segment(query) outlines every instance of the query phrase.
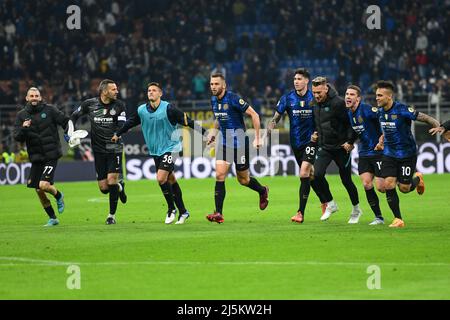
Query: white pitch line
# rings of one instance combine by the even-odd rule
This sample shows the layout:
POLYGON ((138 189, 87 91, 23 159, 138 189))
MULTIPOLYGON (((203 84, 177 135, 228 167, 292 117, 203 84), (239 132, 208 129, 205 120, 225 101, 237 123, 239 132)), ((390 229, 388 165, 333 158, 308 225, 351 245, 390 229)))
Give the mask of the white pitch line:
POLYGON ((372 265, 389 266, 427 267, 450 267, 450 263, 435 262, 433 263, 403 262, 383 262, 379 263, 373 262, 335 262, 313 261, 209 261, 153 261, 138 261, 94 262, 69 262, 16 257, 0 257, 0 261, 7 261, 10 263, 0 263, 0 266, 60 266, 77 265, 96 266, 94 265, 105 266, 134 265, 227 265, 232 266, 237 265, 249 266, 253 265, 294 266, 306 265, 321 266, 357 266, 364 267, 372 265))

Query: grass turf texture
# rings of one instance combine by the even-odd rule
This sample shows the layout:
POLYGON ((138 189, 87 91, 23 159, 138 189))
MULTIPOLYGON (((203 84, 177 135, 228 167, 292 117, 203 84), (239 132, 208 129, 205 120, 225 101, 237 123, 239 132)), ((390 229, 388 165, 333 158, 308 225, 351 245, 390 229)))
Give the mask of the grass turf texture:
POLYGON ((373 218, 358 177, 354 176, 364 214, 357 225, 347 225, 351 204, 338 176, 329 176, 328 180, 340 210, 324 223, 320 221, 319 201, 312 190, 307 208, 305 224, 292 224, 289 219, 297 211, 299 179, 294 177, 261 178, 261 182, 270 186, 270 205, 265 211, 259 211, 257 193, 239 185, 235 179, 226 179, 227 194, 224 207, 225 224, 209 223, 204 216, 213 211, 214 180, 180 180, 185 202, 192 215, 185 225, 164 225, 165 202, 156 181, 127 182, 128 203, 118 207, 117 225, 105 226, 109 198, 99 192, 95 182, 81 183, 56 183, 57 187, 65 193, 66 211, 59 217, 61 225, 50 228, 42 227, 47 219, 34 191, 23 186, 0 186, 1 215, 0 221, 0 299, 450 299, 450 239, 448 183, 449 175, 425 176, 426 192, 420 198, 416 192, 405 195, 399 193, 406 229, 387 228, 393 218, 384 195, 380 195, 381 207, 387 224, 380 226, 367 226, 373 218), (68 290, 66 284, 69 264, 77 264, 81 271, 81 290, 68 290), (369 265, 378 265, 381 271, 381 290, 368 290, 369 265))

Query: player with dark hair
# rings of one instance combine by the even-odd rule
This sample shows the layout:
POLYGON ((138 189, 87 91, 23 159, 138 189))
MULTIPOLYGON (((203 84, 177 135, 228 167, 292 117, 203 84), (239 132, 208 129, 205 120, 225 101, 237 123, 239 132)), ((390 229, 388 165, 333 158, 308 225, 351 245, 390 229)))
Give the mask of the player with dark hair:
POLYGON ((215 197, 215 212, 206 216, 210 222, 224 223, 223 206, 226 192, 225 185, 225 179, 228 174, 231 165, 233 161, 235 162, 237 178, 240 184, 249 188, 255 191, 259 194, 259 209, 264 210, 268 204, 268 196, 269 188, 260 184, 255 178, 250 177, 249 168, 249 141, 248 137, 245 133, 246 130, 243 116, 245 114, 251 117, 255 131, 255 138, 253 142, 253 147, 257 149, 261 147, 262 143, 260 135, 260 121, 259 116, 256 112, 248 103, 235 93, 227 90, 225 78, 221 73, 211 74, 210 83, 210 87, 212 95, 211 101, 212 109, 216 118, 214 130, 208 134, 208 145, 216 140, 217 129, 220 129, 220 135, 223 137, 217 141, 216 152, 216 174, 215 197))
POLYGON ((54 176, 56 169, 58 160, 62 155, 62 153, 58 131, 58 125, 67 130, 67 125, 70 118, 55 107, 42 101, 42 97, 39 90, 34 87, 28 88, 26 99, 27 105, 17 113, 14 134, 14 138, 18 141, 26 144, 30 162, 32 163, 27 185, 28 188, 34 188, 49 219, 45 226, 54 226, 60 224, 56 216, 50 201, 45 194, 48 193, 55 197, 59 213, 63 212, 65 207, 64 202, 64 196, 62 192, 58 191, 54 185, 54 176))
POLYGON ((337 91, 328 84, 328 80, 324 77, 316 77, 312 82, 312 90, 314 97, 314 118, 319 138, 318 143, 319 148, 317 154, 314 166, 314 179, 312 183, 320 198, 322 205, 326 204, 326 208, 323 212, 321 219, 323 221, 327 220, 332 214, 338 210, 337 206, 330 191, 329 185, 325 177, 326 169, 333 160, 338 167, 341 180, 348 193, 353 206, 351 216, 361 215, 362 214, 359 204, 358 190, 352 180, 351 159, 350 153, 353 148, 353 144, 357 137, 349 122, 344 99, 338 96, 337 91))
POLYGON ((413 179, 417 158, 417 149, 416 142, 411 131, 411 121, 416 120, 427 123, 436 128, 440 126, 439 122, 435 119, 423 113, 417 111, 413 106, 409 106, 394 100, 394 84, 388 81, 379 81, 377 84, 376 97, 376 101, 379 108, 378 115, 383 133, 382 138, 377 146, 377 149, 383 149, 382 170, 382 175, 385 179, 385 185, 387 201, 395 217, 390 227, 400 228, 405 226, 404 222, 401 215, 398 196, 396 190, 397 183, 402 193, 408 193, 416 189, 419 195, 423 194, 425 190, 425 186, 422 174, 417 172, 413 179))
POLYGON ((91 99, 86 100, 71 114, 71 119, 74 124, 82 115, 88 115, 91 127, 91 142, 94 155, 97 178, 100 191, 104 194, 109 194, 109 214, 106 220, 106 224, 110 225, 116 223, 115 215, 119 197, 122 203, 126 203, 127 199, 125 192, 124 182, 119 180, 119 174, 121 173, 123 145, 120 141, 114 144, 111 140, 114 134, 126 120, 126 108, 124 102, 118 99, 118 89, 116 83, 110 79, 101 80, 98 90, 99 96, 91 99))
POLYGON ((303 68, 295 70, 293 82, 294 82, 294 90, 282 96, 277 105, 275 113, 268 125, 268 135, 273 129, 286 111, 288 113, 290 125, 290 143, 300 170, 299 205, 297 212, 290 220, 302 224, 304 220, 305 210, 311 187, 310 178, 313 168, 316 152, 316 143, 311 141, 311 137, 315 131, 315 127, 313 109, 311 103, 314 98, 308 87, 310 76, 309 72, 303 68))
POLYGON ((149 153, 154 159, 157 170, 157 178, 159 185, 167 203, 168 207, 165 223, 170 224, 175 220, 177 211, 174 205, 176 205, 179 211, 179 216, 176 224, 184 224, 190 215, 184 204, 180 187, 173 172, 176 153, 180 152, 182 148, 180 137, 178 130, 180 125, 187 126, 197 130, 203 134, 206 130, 197 125, 182 111, 166 101, 161 100, 163 93, 161 85, 155 82, 148 83, 147 93, 149 102, 138 107, 137 114, 129 118, 119 130, 113 136, 112 141, 117 142, 120 136, 141 123, 144 138, 148 147, 149 153))
MULTIPOLYGON (((379 199, 374 189, 373 181, 375 176, 376 186, 379 191, 384 192, 384 180, 381 176, 382 154, 381 150, 375 150, 376 147, 382 134, 380 124, 378 118, 378 108, 362 102, 361 89, 355 85, 351 85, 347 87, 345 98, 345 102, 348 109, 348 117, 354 131, 358 134, 359 138, 358 150, 359 156, 358 169, 360 177, 364 187, 368 203, 375 215, 375 219, 369 225, 379 225, 384 223, 379 203, 379 199)), ((361 214, 351 215, 348 223, 353 224, 358 223, 361 214)))

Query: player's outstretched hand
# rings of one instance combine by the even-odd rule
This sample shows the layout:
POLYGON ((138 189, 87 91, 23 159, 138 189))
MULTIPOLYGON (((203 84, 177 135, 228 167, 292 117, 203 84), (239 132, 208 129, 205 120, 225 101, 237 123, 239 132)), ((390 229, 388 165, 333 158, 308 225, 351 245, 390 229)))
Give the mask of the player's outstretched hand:
POLYGON ((441 125, 440 127, 431 128, 429 131, 429 132, 431 135, 435 135, 437 133, 441 134, 445 132, 445 127, 444 129, 441 125))
POLYGON ((112 142, 117 143, 119 139, 119 138, 115 133, 111 139, 112 142))

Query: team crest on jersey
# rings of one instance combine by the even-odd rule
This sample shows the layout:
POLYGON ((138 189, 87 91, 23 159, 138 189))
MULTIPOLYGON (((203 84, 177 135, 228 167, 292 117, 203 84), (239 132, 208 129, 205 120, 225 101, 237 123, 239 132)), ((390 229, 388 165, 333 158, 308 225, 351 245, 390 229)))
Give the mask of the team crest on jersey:
POLYGON ((43 119, 47 118, 47 114, 45 112, 41 114, 41 118, 43 119))
POLYGON ((327 112, 331 109, 329 107, 325 107, 325 111, 327 112))
POLYGON ((396 120, 397 119, 397 115, 392 115, 392 120, 396 120))
POLYGON ((416 110, 413 108, 415 107, 411 106, 409 108, 408 106, 408 111, 412 113, 416 110))
POLYGON ((228 110, 229 107, 228 104, 224 104, 223 106, 223 110, 226 110, 224 111, 228 110))
POLYGON ((361 123, 363 123, 363 119, 362 116, 359 116, 358 118, 358 122, 361 123))
POLYGON ((240 99, 239 102, 242 106, 243 105, 245 104, 245 101, 242 99, 240 99))
POLYGON ((372 107, 371 111, 372 109, 372 112, 376 112, 379 110, 375 107, 372 107))
POLYGON ((116 116, 116 110, 115 109, 111 109, 110 111, 110 115, 114 116, 115 114, 116 116))

